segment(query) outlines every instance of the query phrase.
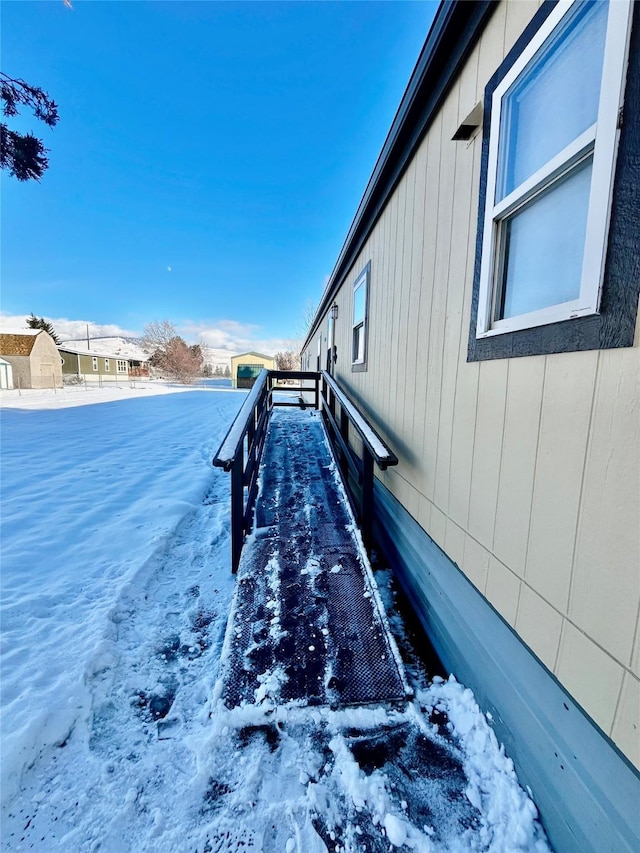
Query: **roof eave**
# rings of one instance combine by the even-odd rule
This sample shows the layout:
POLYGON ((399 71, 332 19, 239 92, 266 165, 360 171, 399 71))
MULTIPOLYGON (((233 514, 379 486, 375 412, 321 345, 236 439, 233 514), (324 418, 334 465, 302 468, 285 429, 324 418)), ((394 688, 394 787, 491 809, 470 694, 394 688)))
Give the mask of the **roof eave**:
POLYGON ((309 344, 336 293, 423 138, 458 71, 499 0, 444 0, 437 12, 413 72, 328 282, 302 349, 309 344))

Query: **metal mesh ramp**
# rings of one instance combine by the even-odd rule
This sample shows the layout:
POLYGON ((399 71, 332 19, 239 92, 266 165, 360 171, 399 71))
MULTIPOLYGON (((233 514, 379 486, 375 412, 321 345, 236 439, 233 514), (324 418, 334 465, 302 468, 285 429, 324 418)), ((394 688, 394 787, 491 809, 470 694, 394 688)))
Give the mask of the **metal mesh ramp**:
POLYGON ((256 506, 255 529, 244 548, 238 572, 238 583, 226 634, 222 678, 222 696, 228 708, 246 704, 344 705, 405 700, 407 690, 400 660, 381 609, 373 576, 363 557, 324 436, 324 428, 318 415, 309 411, 273 412, 261 468, 261 489, 256 506))

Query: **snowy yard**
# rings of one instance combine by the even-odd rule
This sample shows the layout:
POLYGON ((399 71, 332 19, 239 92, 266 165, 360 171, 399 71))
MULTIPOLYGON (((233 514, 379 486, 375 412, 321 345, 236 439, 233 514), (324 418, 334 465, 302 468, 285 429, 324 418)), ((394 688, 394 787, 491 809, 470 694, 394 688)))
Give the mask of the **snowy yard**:
MULTIPOLYGON (((245 393, 211 388, 185 389, 149 383, 130 388, 1 393, 2 530, 2 849, 50 851, 273 851, 279 853, 365 850, 548 851, 536 814, 471 693, 454 680, 427 682, 417 667, 407 667, 416 697, 402 710, 374 707, 348 709, 249 707, 228 710, 215 697, 222 644, 235 583, 229 567, 229 476, 209 464, 245 393)), ((392 606, 388 575, 381 574, 382 596, 392 606)), ((400 619, 392 614, 393 629, 402 632, 400 619)))

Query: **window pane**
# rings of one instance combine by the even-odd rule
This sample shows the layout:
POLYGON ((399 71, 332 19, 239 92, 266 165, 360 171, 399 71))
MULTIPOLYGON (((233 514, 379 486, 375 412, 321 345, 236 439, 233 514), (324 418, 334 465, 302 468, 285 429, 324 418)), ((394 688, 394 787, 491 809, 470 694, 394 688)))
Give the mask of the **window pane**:
POLYGON ((364 322, 365 314, 366 292, 366 285, 364 282, 354 290, 354 305, 353 326, 363 322, 364 322))
POLYGON ((256 379, 263 368, 263 364, 240 364, 237 368, 237 377, 244 379, 256 379))
POLYGON ((547 41, 503 98, 500 134, 499 171, 496 195, 496 202, 506 196, 596 122, 601 81, 608 8, 607 2, 588 2, 579 5, 577 13, 547 41))
POLYGON ((502 283, 503 304, 501 312, 499 305, 496 319, 508 318, 572 300, 579 297, 592 166, 591 157, 566 178, 553 185, 549 191, 535 198, 502 224, 505 261, 502 283))
POLYGON ((360 362, 364 361, 364 325, 361 324, 353 329, 353 362, 360 362))

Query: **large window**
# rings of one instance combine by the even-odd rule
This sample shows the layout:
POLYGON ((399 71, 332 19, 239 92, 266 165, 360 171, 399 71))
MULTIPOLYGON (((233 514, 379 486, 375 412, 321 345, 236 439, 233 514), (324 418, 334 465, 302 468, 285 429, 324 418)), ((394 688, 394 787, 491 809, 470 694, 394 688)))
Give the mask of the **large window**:
POLYGON ((368 308, 370 277, 370 261, 355 281, 353 289, 353 313, 352 336, 352 370, 366 370, 367 361, 368 317, 368 308))
POLYGON ((490 125, 475 337, 479 339, 597 314, 600 306, 627 55, 631 4, 628 0, 576 0, 560 1, 546 18, 495 87, 490 100, 490 125))

